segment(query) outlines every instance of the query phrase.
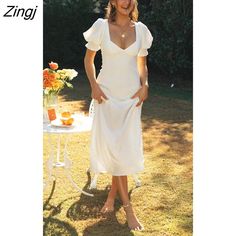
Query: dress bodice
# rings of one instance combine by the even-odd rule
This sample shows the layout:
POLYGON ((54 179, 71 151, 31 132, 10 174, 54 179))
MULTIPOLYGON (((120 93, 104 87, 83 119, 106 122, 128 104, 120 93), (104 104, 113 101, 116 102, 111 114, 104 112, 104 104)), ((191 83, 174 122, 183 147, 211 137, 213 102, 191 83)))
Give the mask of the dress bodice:
POLYGON ((111 41, 109 27, 108 19, 98 18, 94 23, 87 31, 83 33, 84 37, 87 42, 86 47, 91 50, 96 51, 101 50, 102 56, 102 66, 98 75, 97 81, 103 88, 105 91, 107 88, 107 94, 112 94, 112 96, 119 98, 125 98, 129 97, 140 87, 140 83, 139 74, 137 66, 137 56, 148 56, 148 50, 151 46, 153 39, 151 34, 146 25, 141 22, 135 22, 135 41, 125 49, 123 49, 111 41))
POLYGON ((113 42, 111 41, 110 37, 108 19, 98 18, 88 30, 83 33, 83 35, 88 44, 84 45, 91 50, 96 51, 100 50, 101 48, 102 53, 105 52, 110 55, 121 54, 127 54, 131 56, 145 56, 149 55, 147 50, 151 47, 153 39, 151 32, 149 30, 146 25, 139 21, 135 23, 135 30, 136 38, 135 42, 130 45, 125 49, 120 48, 120 47, 113 42))

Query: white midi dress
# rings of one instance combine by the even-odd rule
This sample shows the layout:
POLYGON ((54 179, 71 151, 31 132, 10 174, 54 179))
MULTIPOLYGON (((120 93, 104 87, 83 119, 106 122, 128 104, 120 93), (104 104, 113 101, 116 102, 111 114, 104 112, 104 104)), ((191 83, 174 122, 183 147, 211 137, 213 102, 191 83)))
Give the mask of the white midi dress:
POLYGON ((127 49, 123 49, 111 41, 108 20, 99 17, 88 30, 82 34, 87 42, 86 47, 91 50, 96 51, 101 49, 102 59, 102 66, 97 77, 97 82, 102 90, 109 99, 99 104, 98 101, 93 99, 94 105, 94 112, 91 135, 90 150, 90 170, 94 173, 108 173, 114 176, 121 176, 134 174, 144 170, 143 140, 142 139, 141 113, 143 103, 138 107, 135 105, 139 102, 139 97, 131 98, 138 90, 141 86, 137 65, 137 56, 148 56, 148 50, 152 45, 153 38, 147 26, 141 22, 135 22, 135 28, 136 40, 127 49))

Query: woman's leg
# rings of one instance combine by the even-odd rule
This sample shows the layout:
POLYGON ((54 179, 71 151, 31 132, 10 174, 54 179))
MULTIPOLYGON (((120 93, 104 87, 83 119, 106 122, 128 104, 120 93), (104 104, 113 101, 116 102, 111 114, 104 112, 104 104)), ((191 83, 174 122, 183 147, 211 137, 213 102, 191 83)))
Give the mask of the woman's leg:
POLYGON ((109 191, 107 199, 102 209, 101 210, 102 213, 110 212, 114 210, 114 203, 115 199, 118 189, 116 181, 116 179, 113 175, 112 177, 112 185, 110 191, 109 191))
POLYGON ((143 227, 137 218, 133 210, 128 194, 128 187, 127 176, 116 176, 116 183, 118 188, 119 194, 121 198, 126 215, 128 223, 129 228, 132 230, 142 230, 143 228, 143 227))

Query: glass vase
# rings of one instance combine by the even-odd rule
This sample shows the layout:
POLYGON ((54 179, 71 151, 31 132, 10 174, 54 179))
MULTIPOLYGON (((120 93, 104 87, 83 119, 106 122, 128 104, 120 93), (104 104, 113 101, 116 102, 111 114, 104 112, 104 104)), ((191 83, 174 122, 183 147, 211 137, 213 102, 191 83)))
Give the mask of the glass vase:
POLYGON ((44 115, 44 122, 49 122, 56 119, 56 115, 58 107, 58 94, 55 93, 52 93, 44 95, 43 99, 44 115))

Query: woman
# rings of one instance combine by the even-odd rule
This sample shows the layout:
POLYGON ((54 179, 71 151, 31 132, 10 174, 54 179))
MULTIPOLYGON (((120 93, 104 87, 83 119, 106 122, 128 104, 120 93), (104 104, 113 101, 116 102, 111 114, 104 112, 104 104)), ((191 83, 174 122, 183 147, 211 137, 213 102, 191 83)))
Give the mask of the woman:
POLYGON ((144 167, 143 150, 141 119, 141 110, 143 102, 148 98, 148 71, 146 63, 147 50, 151 47, 153 38, 146 25, 141 22, 137 22, 138 15, 137 4, 137 0, 110 0, 106 9, 106 15, 105 19, 99 18, 94 23, 87 31, 83 33, 84 37, 87 42, 86 46, 87 48, 84 63, 86 71, 91 87, 95 113, 92 127, 90 153, 90 168, 93 173, 110 173, 112 176, 112 186, 101 212, 110 212, 114 210, 114 201, 118 190, 123 205, 129 228, 132 230, 142 230, 143 227, 134 212, 128 196, 128 191, 127 176, 142 171, 144 167), (102 56, 102 67, 97 78, 94 64, 94 60, 96 53, 101 48, 102 56))

